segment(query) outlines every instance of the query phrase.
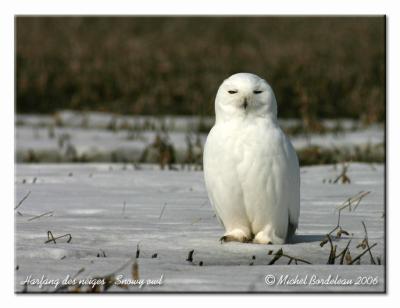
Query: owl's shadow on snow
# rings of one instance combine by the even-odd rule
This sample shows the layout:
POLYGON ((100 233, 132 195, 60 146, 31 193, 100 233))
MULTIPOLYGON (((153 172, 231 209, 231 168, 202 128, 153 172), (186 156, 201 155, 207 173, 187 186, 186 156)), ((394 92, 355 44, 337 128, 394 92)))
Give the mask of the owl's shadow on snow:
POLYGON ((288 244, 297 244, 302 243, 315 242, 322 241, 325 237, 325 235, 321 235, 307 234, 308 235, 295 234, 289 239, 288 240, 288 244))

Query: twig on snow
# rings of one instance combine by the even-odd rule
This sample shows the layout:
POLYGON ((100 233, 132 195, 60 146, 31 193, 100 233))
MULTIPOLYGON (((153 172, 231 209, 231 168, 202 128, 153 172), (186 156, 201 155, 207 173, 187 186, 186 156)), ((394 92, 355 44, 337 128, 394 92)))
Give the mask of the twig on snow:
POLYGON ((32 217, 29 219, 27 220, 30 221, 31 221, 42 217, 47 215, 51 216, 53 216, 49 214, 53 214, 54 211, 48 211, 50 212, 46 212, 42 214, 32 217))
POLYGON ((47 232, 48 238, 47 242, 46 240, 45 243, 46 244, 50 242, 54 242, 52 243, 56 244, 56 240, 64 237, 68 237, 67 243, 70 243, 72 239, 72 235, 68 233, 57 237, 54 237, 51 231, 49 231, 47 232))
POLYGON ((14 208, 15 211, 19 206, 21 206, 22 203, 27 199, 31 192, 30 190, 19 202, 14 208))

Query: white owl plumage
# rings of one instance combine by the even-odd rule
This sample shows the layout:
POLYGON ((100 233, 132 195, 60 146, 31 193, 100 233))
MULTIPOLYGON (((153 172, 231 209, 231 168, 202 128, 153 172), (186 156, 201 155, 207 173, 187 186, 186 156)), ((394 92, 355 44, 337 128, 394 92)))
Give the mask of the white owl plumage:
POLYGON ((215 101, 216 121, 208 136, 204 149, 204 176, 209 198, 217 216, 226 231, 221 240, 226 241, 252 242, 263 244, 283 244, 295 231, 298 225, 300 206, 300 176, 298 159, 295 151, 291 143, 280 128, 277 121, 277 104, 273 90, 267 82, 256 75, 247 73, 239 73, 231 76, 222 83, 218 90, 215 101))

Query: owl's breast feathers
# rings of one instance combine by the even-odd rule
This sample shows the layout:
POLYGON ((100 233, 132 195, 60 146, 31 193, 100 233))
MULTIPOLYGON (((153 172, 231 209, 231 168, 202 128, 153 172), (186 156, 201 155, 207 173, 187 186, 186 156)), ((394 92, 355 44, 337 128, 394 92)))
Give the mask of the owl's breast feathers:
POLYGON ((258 119, 260 120, 247 121, 243 121, 232 127, 232 131, 225 137, 227 150, 228 152, 233 151, 234 156, 238 163, 242 163, 243 159, 262 158, 266 159, 267 157, 280 156, 288 157, 290 150, 290 142, 276 123, 271 121, 264 121, 264 119, 258 119))
POLYGON ((265 169, 270 170, 271 166, 278 167, 285 177, 286 173, 298 164, 295 152, 289 141, 276 123, 267 123, 261 119, 250 122, 235 121, 228 122, 216 125, 210 133, 206 144, 204 156, 205 168, 211 169, 218 174, 217 169, 222 173, 228 172, 233 176, 241 178, 241 180, 245 180, 246 174, 249 174, 250 169, 257 168, 261 173, 265 169))

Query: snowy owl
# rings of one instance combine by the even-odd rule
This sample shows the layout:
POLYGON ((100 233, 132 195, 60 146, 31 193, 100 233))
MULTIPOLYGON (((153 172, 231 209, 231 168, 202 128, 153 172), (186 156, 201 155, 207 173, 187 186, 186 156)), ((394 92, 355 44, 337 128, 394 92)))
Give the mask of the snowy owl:
POLYGON ((291 143, 280 128, 277 121, 277 105, 273 90, 267 82, 256 75, 248 73, 239 73, 231 76, 222 83, 218 90, 215 101, 216 121, 208 136, 204 149, 204 176, 209 198, 217 216, 225 229, 225 234, 221 237, 221 241, 227 241, 250 242, 262 244, 283 244, 297 229, 300 207, 300 176, 298 159, 295 151, 291 143))

